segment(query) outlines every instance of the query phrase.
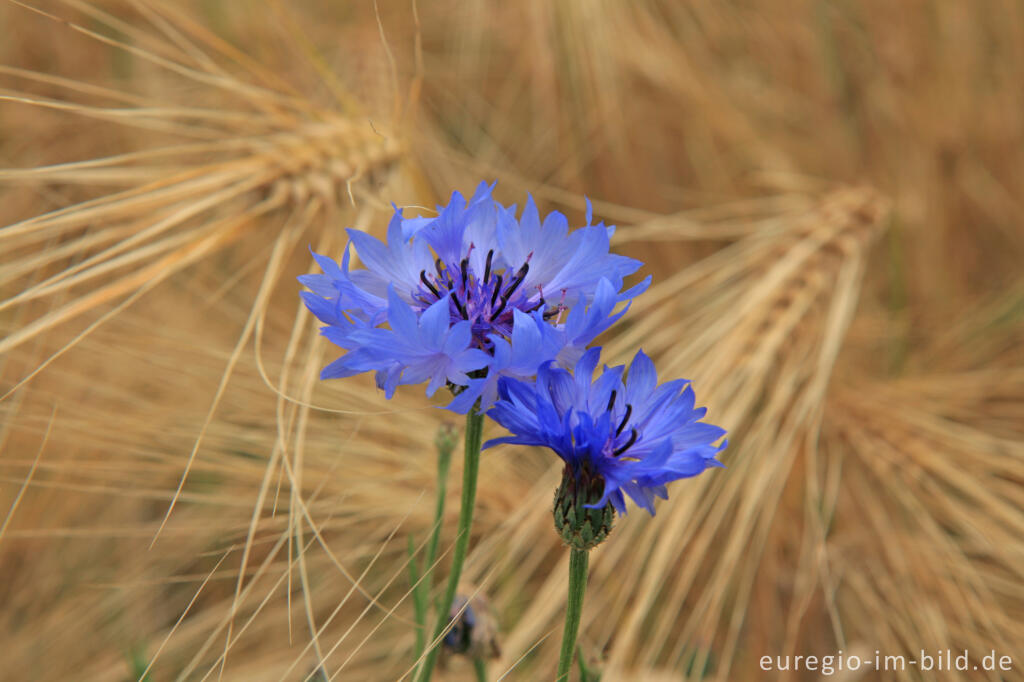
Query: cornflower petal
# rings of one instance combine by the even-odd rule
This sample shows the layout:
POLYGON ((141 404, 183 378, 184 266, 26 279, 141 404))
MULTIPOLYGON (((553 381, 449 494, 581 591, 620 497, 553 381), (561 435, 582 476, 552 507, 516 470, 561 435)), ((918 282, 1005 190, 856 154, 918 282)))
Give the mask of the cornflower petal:
MULTIPOLYGON (((411 341, 417 337, 419 326, 416 315, 410 307, 398 297, 393 286, 388 289, 388 322, 393 332, 411 341)), ((426 317, 435 304, 422 315, 423 322, 427 322, 426 317)))

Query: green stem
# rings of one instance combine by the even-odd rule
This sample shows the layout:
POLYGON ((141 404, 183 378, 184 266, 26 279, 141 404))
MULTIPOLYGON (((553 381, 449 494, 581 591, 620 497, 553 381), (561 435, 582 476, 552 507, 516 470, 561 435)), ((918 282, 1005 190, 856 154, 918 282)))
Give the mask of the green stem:
POLYGON ((573 659, 582 611, 584 595, 587 580, 589 551, 572 548, 570 556, 568 597, 566 611, 566 616, 556 682, 567 680, 573 659))
MULTIPOLYGON (((449 623, 449 611, 454 599, 468 547, 475 501, 483 424, 483 416, 474 406, 467 416, 465 436, 463 483, 458 530, 453 556, 451 569, 443 598, 438 609, 438 619, 430 642, 439 640, 449 623)), ((417 682, 428 682, 431 678, 439 650, 439 643, 430 647, 416 678, 417 682)))
POLYGON ((446 500, 447 482, 454 442, 449 426, 444 426, 437 436, 436 442, 438 453, 437 476, 437 494, 434 521, 434 525, 419 574, 425 577, 414 585, 413 600, 417 625, 415 659, 418 660, 423 653, 426 645, 426 623, 430 589, 433 581, 429 578, 436 557, 446 500))
POLYGON ((577 658, 581 682, 589 682, 590 678, 590 675, 585 662, 583 653, 581 648, 577 648, 577 658))
MULTIPOLYGON (((414 660, 418 660, 424 647, 426 623, 426 602, 422 597, 423 591, 419 589, 420 581, 420 575, 415 555, 415 546, 414 539, 411 534, 408 539, 408 567, 410 584, 412 588, 412 597, 416 627, 415 631, 416 645, 414 660)), ((426 582, 426 578, 421 582, 426 582)))
POLYGON ((477 682, 487 682, 486 671, 486 663, 484 659, 474 659, 474 667, 476 675, 477 682))
POLYGON ((447 482, 452 450, 441 445, 439 446, 437 492, 437 498, 434 519, 435 523, 427 549, 422 570, 423 574, 430 571, 436 558, 446 499, 447 482))

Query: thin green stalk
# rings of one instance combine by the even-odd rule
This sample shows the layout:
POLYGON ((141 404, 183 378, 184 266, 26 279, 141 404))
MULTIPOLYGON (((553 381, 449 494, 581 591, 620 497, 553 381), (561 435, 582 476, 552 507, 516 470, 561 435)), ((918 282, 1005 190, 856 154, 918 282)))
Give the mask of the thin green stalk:
POLYGON ((446 500, 447 483, 452 453, 454 448, 454 431, 447 425, 442 427, 435 440, 438 453, 437 476, 437 494, 433 529, 419 573, 425 577, 417 583, 415 575, 415 561, 411 560, 414 585, 413 601, 417 626, 416 637, 415 659, 418 660, 423 653, 426 645, 426 624, 430 590, 433 581, 429 577, 436 557, 446 500))
POLYGON ((568 679, 569 671, 572 665, 581 616, 585 589, 587 580, 589 551, 572 548, 570 556, 568 596, 566 610, 566 616, 556 682, 562 682, 568 679))
MULTIPOLYGON (((483 417, 474 406, 467 416, 465 436, 463 484, 457 537, 453 553, 452 565, 443 599, 440 603, 437 622, 431 640, 433 642, 439 639, 449 623, 449 611, 454 599, 468 547, 475 501, 483 424, 483 417)), ((431 678, 439 650, 439 646, 435 645, 430 647, 415 679, 419 682, 428 682, 431 678)))
MULTIPOLYGON (((418 563, 415 558, 415 540, 411 534, 408 538, 408 549, 407 547, 409 580, 412 587, 412 597, 416 627, 415 633, 416 639, 416 647, 414 660, 418 660, 423 648, 425 640, 426 618, 427 610, 425 600, 421 598, 421 592, 419 588, 420 578, 418 563)), ((423 582, 427 582, 424 578, 423 582)))
POLYGON ((427 547, 427 551, 421 573, 425 573, 430 570, 436 558, 446 499, 447 483, 453 447, 452 440, 442 435, 437 438, 438 459, 437 499, 436 503, 433 532, 427 547))
POLYGON ((474 668, 476 676, 477 682, 487 682, 486 671, 486 663, 484 659, 474 659, 474 668))
POLYGON ((577 648, 577 658, 580 677, 580 682, 590 682, 591 676, 587 668, 584 656, 581 648, 577 648))

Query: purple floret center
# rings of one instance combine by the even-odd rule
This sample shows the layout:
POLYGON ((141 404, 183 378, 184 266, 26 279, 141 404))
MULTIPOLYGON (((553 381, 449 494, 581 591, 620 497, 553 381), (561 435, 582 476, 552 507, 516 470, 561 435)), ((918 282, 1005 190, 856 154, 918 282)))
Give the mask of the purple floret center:
MULTIPOLYGON (((552 319, 567 308, 561 303, 549 306, 539 285, 531 292, 522 290, 522 286, 529 272, 531 253, 523 264, 513 273, 496 271, 492 268, 494 251, 490 250, 487 255, 483 277, 473 271, 467 254, 456 269, 439 258, 435 260, 434 272, 421 271, 419 278, 421 284, 414 296, 422 312, 432 304, 446 296, 450 296, 450 314, 452 324, 465 320, 471 322, 472 346, 490 352, 493 344, 488 337, 494 333, 507 338, 511 336, 515 309, 527 313, 543 310, 544 319, 552 319)), ((474 248, 470 243, 469 252, 474 248)))

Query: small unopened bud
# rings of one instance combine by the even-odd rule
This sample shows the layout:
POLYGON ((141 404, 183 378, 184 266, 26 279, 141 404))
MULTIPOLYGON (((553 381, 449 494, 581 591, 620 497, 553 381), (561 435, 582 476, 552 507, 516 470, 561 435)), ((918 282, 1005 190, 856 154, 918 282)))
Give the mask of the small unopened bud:
POLYGON ((613 505, 610 501, 600 508, 590 508, 586 506, 599 502, 603 494, 604 480, 599 476, 595 476, 584 470, 573 471, 571 467, 565 466, 561 483, 555 495, 553 512, 555 529, 567 546, 581 550, 589 550, 604 541, 612 529, 615 513, 613 505))
POLYGON ((471 599, 463 594, 457 594, 448 615, 454 622, 443 641, 444 647, 448 653, 464 655, 471 659, 491 659, 501 657, 497 623, 492 613, 488 602, 484 596, 478 592, 471 599))
POLYGON ((446 422, 441 424, 435 437, 435 445, 439 454, 450 454, 454 449, 457 443, 458 431, 456 427, 450 423, 446 422))

